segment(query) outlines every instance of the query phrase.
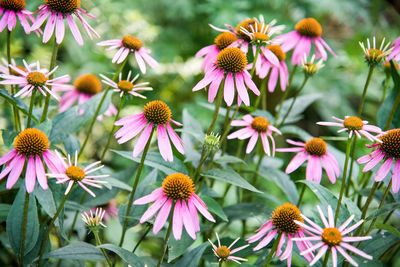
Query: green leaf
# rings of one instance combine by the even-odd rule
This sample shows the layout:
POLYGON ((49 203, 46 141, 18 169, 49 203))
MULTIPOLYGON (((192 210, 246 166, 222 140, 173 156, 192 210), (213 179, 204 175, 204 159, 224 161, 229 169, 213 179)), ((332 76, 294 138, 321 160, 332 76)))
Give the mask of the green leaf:
POLYGON ((74 242, 69 245, 60 248, 50 252, 43 257, 46 258, 51 258, 64 259, 77 260, 100 261, 105 259, 101 252, 98 248, 88 243, 77 241, 79 242, 74 242))
POLYGON ((125 190, 130 192, 131 190, 131 186, 117 179, 112 177, 108 177, 106 181, 108 182, 104 186, 110 189, 113 188, 117 188, 125 190))
MULTIPOLYGON (((90 122, 94 115, 99 103, 105 92, 98 94, 94 96, 89 100, 81 105, 75 106, 71 108, 66 111, 59 114, 53 119, 53 126, 51 131, 50 138, 54 144, 61 143, 71 134, 76 132, 85 126, 90 122), (84 110, 84 114, 81 114, 80 110, 84 110)), ((106 97, 100 110, 100 114, 104 113, 110 105, 111 101, 111 94, 108 94, 106 97)))
MULTIPOLYGON (((11 246, 16 254, 19 255, 20 251, 20 247, 22 238, 22 232, 23 218, 25 198, 25 186, 21 186, 17 194, 11 207, 7 218, 6 225, 6 229, 7 233, 11 246)), ((29 196, 28 211, 26 221, 25 249, 25 255, 31 251, 35 245, 39 235, 39 223, 37 211, 37 207, 35 198, 31 195, 27 194, 28 198, 29 196)))
POLYGON ((15 138, 18 134, 19 133, 14 131, 8 130, 2 130, 2 135, 3 141, 5 146, 10 147, 11 147, 13 143, 15 138))
MULTIPOLYGON (((15 96, 10 95, 8 91, 4 89, 0 89, 0 96, 4 98, 7 102, 16 107, 22 112, 27 115, 28 113, 28 108, 26 104, 19 98, 13 97, 15 96)), ((38 121, 39 120, 35 117, 32 118, 36 121, 38 121)))
POLYGON ((369 240, 361 242, 360 249, 366 253, 372 256, 376 260, 380 258, 388 249, 395 245, 399 243, 399 238, 391 234, 387 233, 382 233, 384 234, 379 234, 373 235, 371 240, 369 240))
POLYGON ((229 168, 225 168, 227 169, 213 169, 209 170, 202 174, 203 176, 231 184, 248 190, 253 192, 260 193, 262 193, 249 183, 239 174, 233 170, 229 168))
POLYGON ((214 161, 219 164, 221 165, 230 164, 246 164, 246 162, 240 158, 234 156, 228 155, 224 155, 220 157, 215 159, 214 161))
POLYGON ((182 231, 182 236, 180 240, 175 240, 175 238, 173 237, 169 238, 168 243, 168 262, 171 262, 185 253, 194 242, 194 240, 185 232, 187 231, 182 231))
MULTIPOLYGON (((43 209, 49 216, 51 219, 55 214, 57 209, 56 204, 54 200, 53 194, 51 190, 44 190, 40 187, 36 187, 34 193, 35 196, 39 203, 43 209)), ((57 218, 56 222, 59 227, 59 221, 57 218)))
MULTIPOLYGON (((146 157, 144 164, 150 167, 155 168, 168 175, 170 174, 179 172, 184 173, 188 173, 187 169, 183 162, 179 160, 179 159, 175 157, 173 162, 168 162, 164 161, 160 154, 155 152, 149 152, 146 157)), ((123 157, 139 163, 140 162, 140 158, 132 158, 132 151, 124 151, 110 150, 112 151, 123 157)))
POLYGON ((272 211, 270 208, 260 203, 241 203, 230 206, 224 208, 224 211, 230 221, 235 220, 241 220, 251 218, 255 216, 264 215, 269 215, 272 211))
POLYGON ((201 198, 206 204, 209 211, 210 211, 215 214, 223 220, 223 221, 228 222, 228 219, 222 208, 219 203, 212 198, 208 196, 204 195, 202 195, 201 198))
MULTIPOLYGON (((303 112, 312 104, 319 99, 322 98, 323 95, 319 93, 316 93, 312 94, 302 95, 298 97, 297 98, 290 112, 285 121, 286 124, 296 122, 301 119, 302 115, 303 112)), ((280 113, 279 118, 283 119, 283 118, 286 114, 293 100, 293 98, 292 98, 285 101, 284 102, 280 113)))
POLYGON ((199 266, 199 263, 202 256, 205 250, 208 246, 210 244, 206 243, 204 243, 199 246, 193 249, 189 252, 185 254, 182 258, 173 265, 175 267, 180 267, 195 266, 199 266))
POLYGON ((0 222, 2 222, 6 221, 7 217, 11 207, 11 205, 7 204, 0 204, 0 222))
POLYGON ((396 227, 386 224, 384 224, 379 222, 375 224, 375 228, 377 229, 381 229, 386 231, 394 235, 398 238, 400 238, 400 232, 396 227))
POLYGON ((394 210, 396 210, 400 209, 400 203, 389 203, 391 204, 387 204, 380 208, 370 213, 368 217, 365 219, 366 221, 371 220, 377 217, 381 216, 394 210))
POLYGON ((127 250, 116 246, 117 245, 111 244, 104 244, 97 247, 102 248, 103 248, 113 252, 115 253, 123 260, 131 266, 134 267, 142 267, 145 265, 144 264, 141 260, 141 259, 131 252, 127 250))

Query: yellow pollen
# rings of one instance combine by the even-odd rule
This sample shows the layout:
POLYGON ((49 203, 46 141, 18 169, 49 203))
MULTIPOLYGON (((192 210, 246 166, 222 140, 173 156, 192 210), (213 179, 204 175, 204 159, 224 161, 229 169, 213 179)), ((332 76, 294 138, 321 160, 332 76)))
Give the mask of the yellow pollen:
POLYGON ((127 80, 123 80, 119 81, 117 85, 119 89, 125 92, 127 92, 131 91, 134 87, 133 83, 127 80))
POLYGON ((72 13, 76 11, 76 9, 80 8, 81 2, 80 0, 45 0, 45 2, 50 9, 54 11, 60 12, 65 14, 66 13, 72 13))
POLYGON ((65 174, 72 180, 77 181, 75 182, 82 181, 85 177, 85 173, 83 169, 77 166, 71 166, 67 168, 65 174))
POLYGON ((382 136, 380 138, 382 142, 380 145, 380 149, 384 152, 387 157, 390 157, 396 159, 400 159, 400 130, 398 127, 397 129, 393 129, 388 131, 382 136))
POLYGON ((265 42, 269 40, 270 39, 268 35, 260 32, 255 32, 254 35, 254 41, 263 42, 265 42))
POLYGON ((322 237, 323 242, 330 246, 335 246, 340 244, 342 240, 342 235, 340 231, 336 228, 327 228, 323 229, 322 237))
POLYGON ((14 142, 14 147, 18 153, 27 156, 34 156, 36 155, 41 156, 43 152, 45 152, 49 147, 49 141, 45 133, 35 128, 27 128, 21 132, 15 137, 14 142))
POLYGON ((305 147, 306 150, 309 154, 318 156, 322 156, 326 154, 327 150, 327 145, 325 141, 320 138, 314 137, 316 138, 312 138, 306 142, 305 147))
POLYGON ((304 36, 313 37, 318 37, 322 35, 322 27, 318 21, 316 19, 312 18, 307 18, 300 20, 295 26, 295 30, 299 33, 304 36))
POLYGON ((195 191, 195 186, 191 178, 188 176, 182 173, 175 173, 167 176, 164 180, 162 184, 163 191, 167 196, 169 198, 175 200, 187 200, 195 191))
POLYGON ((29 84, 39 87, 44 86, 48 79, 43 73, 39 72, 30 72, 27 76, 26 78, 29 84))
POLYGON ((144 115, 147 120, 155 124, 164 124, 170 121, 172 114, 170 109, 166 103, 162 101, 158 100, 153 101, 149 102, 144 106, 144 115))
POLYGON ((280 61, 284 61, 286 58, 286 54, 282 49, 280 45, 270 45, 267 47, 272 53, 276 54, 275 55, 279 60, 280 61))
POLYGON ((226 261, 229 256, 230 256, 231 250, 226 246, 220 246, 216 249, 216 253, 218 256, 222 261, 226 261))
POLYGON ((122 41, 123 45, 127 48, 137 51, 138 50, 143 46, 142 41, 136 37, 135 37, 131 35, 124 35, 122 41))
POLYGON ((74 81, 74 85, 76 89, 77 90, 82 93, 90 95, 94 95, 102 91, 102 86, 101 82, 96 75, 92 74, 84 74, 80 76, 74 81))
POLYGON ((248 42, 252 41, 251 40, 249 36, 242 32, 242 27, 248 31, 248 32, 252 32, 251 25, 255 32, 257 32, 261 30, 261 25, 256 19, 252 18, 249 18, 242 21, 236 26, 235 31, 237 34, 238 38, 246 40, 248 42), (257 25, 257 30, 256 27, 256 23, 257 25))
POLYGON ((303 222, 303 218, 301 217, 301 213, 297 206, 294 205, 290 203, 286 203, 276 208, 272 213, 272 222, 276 229, 277 228, 280 232, 289 233, 295 233, 301 228, 293 221, 296 220, 302 222, 303 222))
POLYGON ((361 130, 364 125, 363 121, 358 117, 354 116, 350 116, 345 118, 343 123, 344 127, 345 127, 350 130, 361 130))
POLYGON ((0 0, 0 7, 10 10, 17 11, 17 12, 22 10, 25 9, 26 5, 25 1, 23 0, 0 0))
POLYGON ((214 40, 215 45, 221 50, 227 47, 237 40, 237 38, 233 33, 229 32, 224 32, 220 34, 219 34, 214 40))
POLYGON ((233 47, 228 47, 219 52, 217 56, 217 63, 218 67, 222 69, 226 72, 235 73, 243 71, 246 67, 248 62, 246 56, 239 48, 233 47))
POLYGON ((259 116, 257 117, 255 117, 252 122, 251 127, 258 132, 266 132, 268 130, 269 122, 266 118, 259 116))

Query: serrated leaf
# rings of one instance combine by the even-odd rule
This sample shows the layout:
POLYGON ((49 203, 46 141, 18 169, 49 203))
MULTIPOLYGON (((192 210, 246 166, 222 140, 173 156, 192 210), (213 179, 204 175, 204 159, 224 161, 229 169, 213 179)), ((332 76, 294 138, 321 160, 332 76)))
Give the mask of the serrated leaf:
POLYGON ((222 208, 219 203, 210 197, 205 195, 202 195, 201 198, 206 204, 209 211, 215 214, 223 220, 223 221, 228 222, 228 219, 222 208))
POLYGON ((217 180, 231 184, 248 190, 253 192, 260 193, 262 193, 261 192, 249 183, 239 174, 233 170, 228 168, 224 169, 213 169, 209 170, 202 174, 203 176, 217 180))
POLYGON ((97 261, 104 260, 104 257, 101 252, 98 248, 88 243, 82 242, 74 242, 69 245, 60 248, 50 252, 45 255, 44 258, 70 259, 71 260, 80 260, 97 261))
POLYGON ((142 267, 145 265, 144 264, 141 260, 141 259, 131 252, 127 250, 116 246, 117 245, 111 244, 104 244, 97 247, 102 248, 103 248, 113 252, 115 253, 123 260, 131 266, 134 267, 142 267))

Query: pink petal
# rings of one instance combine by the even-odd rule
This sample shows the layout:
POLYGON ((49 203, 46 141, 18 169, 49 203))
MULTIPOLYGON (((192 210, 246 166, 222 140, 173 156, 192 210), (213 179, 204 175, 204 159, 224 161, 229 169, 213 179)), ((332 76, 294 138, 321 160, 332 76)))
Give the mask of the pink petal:
POLYGON ((165 161, 169 161, 172 162, 173 160, 173 155, 171 146, 166 129, 165 129, 164 125, 158 125, 157 128, 158 145, 160 152, 161 155, 165 161))
POLYGON ((388 174, 391 169, 391 167, 393 160, 392 158, 387 158, 385 162, 382 165, 377 172, 376 176, 375 177, 375 181, 379 182, 383 180, 388 174))
POLYGON ((145 63, 143 59, 138 51, 135 51, 134 54, 138 65, 142 73, 145 74, 146 72, 146 67, 145 63))
POLYGON ((258 134, 256 131, 251 137, 249 141, 246 149, 246 153, 249 154, 254 148, 257 142, 258 138, 258 134))
POLYGON ((232 105, 234 98, 235 93, 235 89, 233 77, 232 73, 228 73, 225 80, 224 89, 224 99, 227 105, 230 106, 232 105))
POLYGON ((42 160, 41 159, 37 154, 35 157, 35 163, 36 175, 40 186, 45 190, 49 189, 48 188, 47 178, 45 172, 45 171, 42 160))
POLYGON ((153 233, 156 234, 160 231, 166 222, 168 218, 171 208, 172 204, 172 200, 170 199, 168 199, 161 208, 158 214, 154 223, 153 229, 153 233))
POLYGON ((184 150, 183 143, 181 139, 178 135, 173 129, 170 124, 171 123, 167 123, 166 126, 168 134, 172 142, 177 150, 182 154, 184 154, 184 150))
POLYGON ((139 137, 135 145, 133 152, 133 157, 137 157, 143 150, 147 143, 148 142, 152 141, 150 140, 149 140, 151 133, 153 130, 153 125, 151 122, 143 131, 139 137))
POLYGON ((176 240, 180 240, 181 239, 183 224, 183 219, 181 213, 181 200, 178 200, 175 205, 174 209, 173 220, 173 233, 174 237, 176 240))
POLYGON ((292 173, 294 171, 300 167, 307 159, 308 158, 308 154, 304 152, 300 152, 294 157, 293 158, 288 165, 285 171, 288 174, 292 173))
POLYGON ((153 202, 159 198, 163 195, 163 189, 161 188, 157 188, 159 189, 155 189, 153 192, 148 195, 142 197, 138 199, 133 202, 134 205, 143 205, 148 203, 153 202))
POLYGON ((36 178, 35 161, 33 156, 30 156, 28 160, 27 165, 25 179, 25 184, 27 192, 29 193, 33 192, 35 186, 36 178))

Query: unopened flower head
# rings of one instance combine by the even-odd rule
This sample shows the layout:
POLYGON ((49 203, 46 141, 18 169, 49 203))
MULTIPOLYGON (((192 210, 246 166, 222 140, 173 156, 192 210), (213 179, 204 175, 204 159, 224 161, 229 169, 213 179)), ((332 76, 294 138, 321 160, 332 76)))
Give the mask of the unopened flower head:
POLYGON ((152 91, 153 89, 154 88, 148 86, 150 82, 147 82, 135 83, 139 77, 139 73, 133 77, 132 78, 132 73, 130 70, 126 79, 122 79, 122 73, 119 74, 119 81, 115 82, 111 79, 106 76, 101 74, 100 76, 103 78, 102 82, 111 87, 115 92, 119 93, 121 98, 124 94, 129 94, 133 96, 138 97, 145 99, 147 98, 141 94, 140 93, 140 92, 145 91, 152 91))
POLYGON ((363 223, 363 219, 349 227, 348 227, 353 220, 355 216, 351 216, 339 227, 335 226, 334 216, 332 208, 328 205, 328 218, 326 218, 320 207, 318 205, 317 208, 324 227, 321 227, 305 216, 301 215, 305 222, 298 220, 294 221, 310 235, 306 237, 294 238, 297 241, 301 241, 316 242, 309 248, 301 252, 300 255, 305 255, 319 249, 315 256, 310 263, 311 267, 328 252, 329 250, 332 256, 332 263, 333 267, 338 266, 338 252, 353 266, 358 266, 357 262, 349 255, 348 251, 364 258, 368 260, 372 260, 372 256, 367 254, 349 243, 359 242, 371 239, 371 236, 346 236, 359 227, 363 223))
POLYGON ((234 245, 238 242, 240 238, 235 239, 229 246, 223 245, 221 245, 221 242, 217 232, 216 234, 215 232, 217 238, 217 242, 218 246, 216 245, 209 239, 208 240, 212 247, 213 252, 216 257, 217 257, 219 262, 223 262, 232 261, 241 264, 241 262, 247 261, 247 259, 240 257, 234 256, 234 254, 248 247, 250 245, 245 245, 237 248, 233 248, 234 245))
POLYGON ((99 229, 99 227, 104 227, 105 229, 106 225, 103 223, 103 219, 106 211, 101 208, 95 208, 97 209, 93 212, 91 209, 89 212, 85 212, 81 213, 82 219, 82 220, 87 226, 91 231, 95 231, 99 229))
POLYGON ((301 64, 304 73, 309 76, 312 76, 317 73, 320 69, 324 67, 323 60, 324 59, 321 59, 317 62, 315 64, 315 59, 316 59, 315 55, 312 55, 309 61, 306 55, 304 55, 301 64))
POLYGON ((174 173, 165 177, 161 187, 155 190, 150 194, 138 199, 134 201, 134 205, 142 205, 153 202, 153 203, 140 219, 140 223, 143 223, 151 219, 158 211, 153 228, 153 233, 156 234, 161 230, 167 221, 173 205, 172 229, 173 235, 176 240, 180 240, 182 235, 183 228, 185 228, 187 233, 192 239, 196 240, 196 233, 200 231, 200 222, 198 212, 199 212, 208 220, 215 223, 215 220, 208 210, 206 205, 195 192, 195 186, 192 179, 188 176, 182 173, 174 173))
POLYGON ((221 136, 217 133, 215 133, 211 132, 210 134, 206 134, 204 139, 204 143, 203 145, 206 150, 210 153, 214 153, 215 152, 219 149, 220 145, 220 138, 221 136))
POLYGON ((100 160, 89 165, 84 168, 78 165, 78 153, 76 152, 73 161, 70 155, 67 156, 67 159, 64 158, 56 151, 58 157, 62 163, 62 166, 55 171, 47 174, 48 177, 57 178, 57 184, 61 184, 68 183, 65 193, 66 196, 71 190, 72 186, 76 183, 84 190, 94 197, 96 196, 92 190, 88 186, 96 188, 102 188, 104 184, 109 183, 103 179, 108 177, 108 174, 99 174, 95 175, 93 173, 103 168, 105 166, 101 164, 100 160))
POLYGON ((380 63, 385 60, 387 56, 391 53, 392 49, 391 47, 390 49, 390 42, 389 42, 385 44, 385 39, 384 37, 379 48, 378 48, 376 44, 376 40, 375 35, 372 40, 372 46, 370 40, 371 39, 367 39, 367 44, 363 43, 364 42, 359 42, 360 45, 363 50, 365 59, 368 65, 370 66, 374 66, 380 63))

